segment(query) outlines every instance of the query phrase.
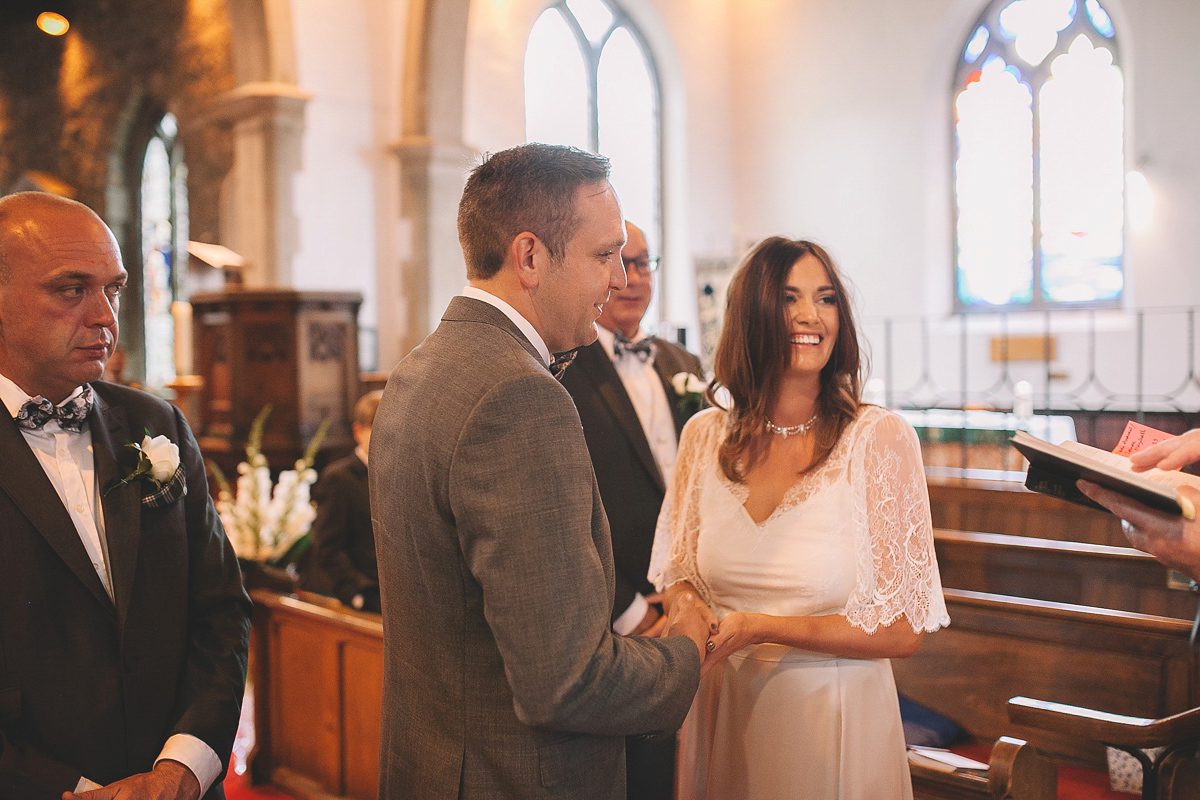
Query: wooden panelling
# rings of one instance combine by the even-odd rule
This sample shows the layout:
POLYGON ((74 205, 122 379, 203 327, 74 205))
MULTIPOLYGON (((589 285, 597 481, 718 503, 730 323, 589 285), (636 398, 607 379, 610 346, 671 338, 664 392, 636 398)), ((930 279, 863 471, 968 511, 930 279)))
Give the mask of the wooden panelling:
POLYGON ((892 661, 899 690, 911 698, 951 718, 978 739, 991 742, 1004 735, 1021 737, 1052 753, 1098 769, 1104 768, 1104 751, 1100 745, 1019 727, 1007 721, 1007 699, 1019 695, 1141 717, 1158 718, 1189 709, 1199 701, 1197 661, 1188 644, 1190 624, 1182 620, 947 588, 946 597, 952 622, 949 627, 926 636, 919 652, 912 658, 892 661))
POLYGON ((350 610, 330 599, 304 593, 298 598, 259 589, 250 592, 255 604, 254 628, 256 745, 251 768, 256 781, 274 783, 300 800, 329 800, 333 798, 372 800, 377 797, 380 706, 382 695, 382 622, 379 616, 350 610))
POLYGON ((1151 556, 1132 548, 1059 541, 1001 534, 969 532, 935 529, 935 544, 943 585, 953 588, 1172 617, 1191 621, 1196 612, 1197 596, 1191 592, 1168 588, 1168 569, 1151 556))
POLYGON ((1118 519, 1112 515, 1029 491, 1019 484, 997 481, 983 481, 958 478, 932 478, 928 479, 931 510, 935 528, 1008 534, 1055 540, 1082 542, 1101 545, 1127 546, 1128 542, 1122 533, 1118 519))

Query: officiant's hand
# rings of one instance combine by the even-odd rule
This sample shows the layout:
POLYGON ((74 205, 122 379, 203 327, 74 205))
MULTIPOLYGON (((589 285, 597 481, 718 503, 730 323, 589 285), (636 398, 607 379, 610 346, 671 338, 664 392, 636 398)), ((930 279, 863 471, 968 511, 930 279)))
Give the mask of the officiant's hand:
POLYGON ((1173 437, 1130 456, 1134 471, 1141 472, 1154 467, 1165 470, 1175 470, 1193 462, 1200 461, 1200 429, 1194 429, 1181 435, 1173 437))
POLYGON ((63 792, 62 800, 200 800, 200 784, 190 769, 179 762, 164 759, 156 764, 150 772, 140 773, 96 789, 79 793, 63 792))
MULTIPOLYGON (((1080 491, 1122 519, 1122 528, 1127 538, 1134 547, 1149 553, 1161 562, 1183 573, 1194 580, 1200 580, 1200 520, 1185 520, 1181 515, 1164 513, 1148 507, 1122 494, 1114 492, 1081 479, 1077 484, 1080 491)), ((1191 500, 1200 509, 1200 491, 1188 486, 1181 486, 1177 491, 1191 500)))

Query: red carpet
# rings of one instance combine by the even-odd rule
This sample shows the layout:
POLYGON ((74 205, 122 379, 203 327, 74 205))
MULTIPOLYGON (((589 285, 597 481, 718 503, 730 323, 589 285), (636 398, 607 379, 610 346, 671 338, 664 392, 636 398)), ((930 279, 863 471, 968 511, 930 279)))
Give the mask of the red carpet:
POLYGON ((290 796, 269 786, 249 786, 249 775, 246 771, 246 759, 254 744, 254 711, 253 696, 248 686, 244 699, 239 726, 235 740, 229 769, 224 782, 226 800, 293 800, 290 796))

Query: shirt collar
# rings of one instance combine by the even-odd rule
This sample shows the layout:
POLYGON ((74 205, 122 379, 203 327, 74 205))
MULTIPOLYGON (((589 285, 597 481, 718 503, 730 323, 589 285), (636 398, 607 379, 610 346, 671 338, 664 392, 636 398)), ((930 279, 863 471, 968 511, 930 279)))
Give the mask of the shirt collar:
POLYGON ((496 296, 480 288, 468 285, 462 291, 460 295, 487 303, 498 309, 513 322, 525 337, 532 343, 547 367, 551 364, 552 358, 547 346, 532 324, 508 303, 496 296))
MULTIPOLYGON (((10 379, 0 373, 0 398, 11 417, 15 419, 22 406, 34 397, 29 395, 10 379)), ((59 406, 81 393, 83 389, 82 384, 72 392, 59 406)))

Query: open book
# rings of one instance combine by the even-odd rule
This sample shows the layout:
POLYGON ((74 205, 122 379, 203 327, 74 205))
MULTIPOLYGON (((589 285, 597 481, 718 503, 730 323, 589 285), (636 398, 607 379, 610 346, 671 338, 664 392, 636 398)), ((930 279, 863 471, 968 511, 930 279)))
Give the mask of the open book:
POLYGON ((1181 514, 1191 520, 1195 515, 1193 504, 1175 489, 1182 484, 1200 488, 1200 477, 1177 471, 1149 470, 1134 474, 1129 458, 1076 442, 1068 441, 1056 446, 1019 430, 1010 442, 1030 461, 1025 486, 1031 490, 1083 505, 1107 511, 1081 493, 1076 486, 1076 481, 1081 478, 1126 495, 1148 506, 1168 513, 1181 514))
POLYGON ((987 773, 989 765, 952 752, 942 748, 938 748, 909 745, 907 749, 907 756, 910 763, 927 767, 942 772, 971 771, 979 773, 987 773))

